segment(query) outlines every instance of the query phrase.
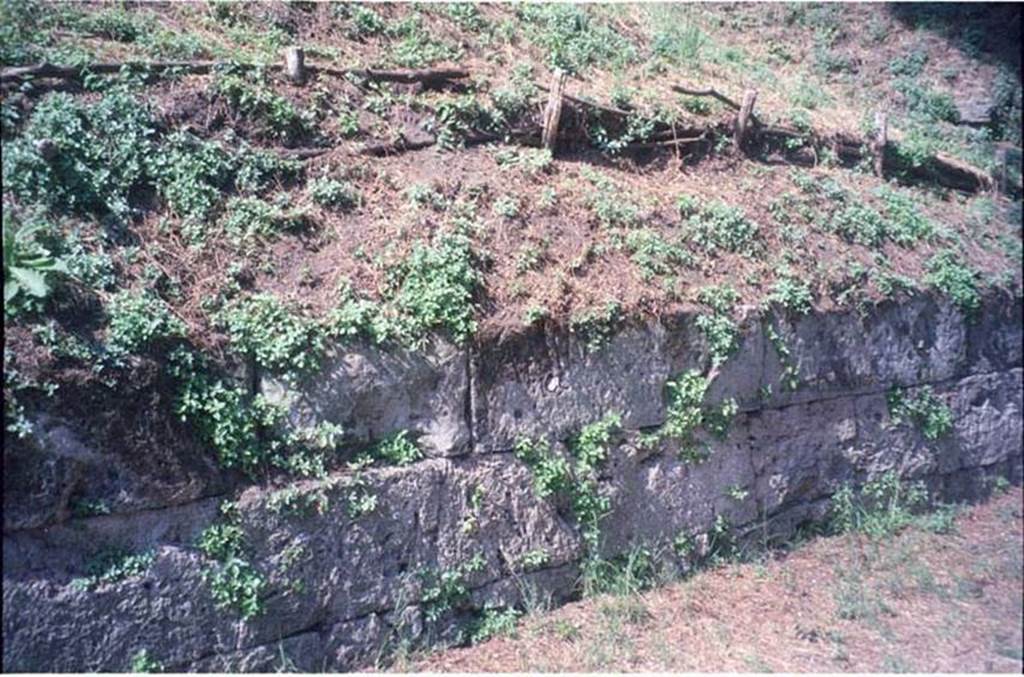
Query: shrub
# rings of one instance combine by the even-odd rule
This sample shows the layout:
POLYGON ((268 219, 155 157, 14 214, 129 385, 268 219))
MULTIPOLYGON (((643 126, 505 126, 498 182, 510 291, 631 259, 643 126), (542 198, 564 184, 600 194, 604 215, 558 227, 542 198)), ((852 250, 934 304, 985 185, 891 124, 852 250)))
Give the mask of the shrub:
POLYGON ((296 230, 306 223, 302 212, 288 212, 258 197, 234 197, 227 202, 221 224, 230 237, 237 243, 250 242, 256 239, 272 239, 283 231, 296 230))
POLYGON ((307 189, 309 196, 317 204, 328 209, 347 210, 359 205, 359 196, 357 191, 351 183, 325 177, 312 180, 307 189))
POLYGON ((981 301, 976 282, 976 274, 969 266, 962 262, 962 258, 954 250, 946 249, 933 256, 927 263, 928 273, 925 280, 929 285, 946 294, 966 313, 973 313, 979 309, 981 301))
POLYGON ((579 5, 539 4, 525 4, 518 7, 517 12, 526 25, 524 32, 528 39, 544 51, 549 66, 571 73, 576 73, 592 65, 614 64, 624 65, 635 60, 638 56, 636 47, 610 28, 592 19, 589 8, 579 5))
POLYGON ((477 331, 472 298, 481 278, 474 265, 474 258, 469 239, 464 235, 448 233, 438 235, 432 245, 420 244, 414 247, 409 256, 388 271, 385 296, 396 316, 396 329, 402 338, 417 343, 432 329, 446 329, 457 342, 464 343, 477 331))
POLYGON ((138 353, 158 342, 171 338, 182 337, 186 334, 186 325, 174 315, 168 305, 161 299, 150 292, 122 291, 112 296, 107 309, 109 320, 107 339, 108 349, 117 354, 138 353))
POLYGON ((275 92, 263 82, 261 71, 253 74, 239 72, 229 68, 218 73, 214 80, 214 91, 225 99, 231 107, 254 122, 257 126, 258 133, 275 137, 286 142, 291 142, 314 131, 313 126, 314 116, 308 112, 300 112, 289 100, 275 92))
POLYGON ((241 353, 251 357, 262 367, 277 371, 309 371, 318 367, 324 346, 322 329, 313 322, 290 312, 280 301, 270 294, 256 294, 232 304, 221 313, 219 320, 226 330, 233 347, 241 353))
POLYGON ((913 510, 923 505, 927 500, 927 493, 920 483, 904 485, 895 472, 891 471, 866 483, 858 492, 847 483, 831 498, 832 528, 839 533, 861 532, 877 540, 896 534, 913 522, 913 510))
POLYGON ((95 104, 82 103, 65 93, 51 94, 39 103, 26 125, 23 135, 3 149, 3 186, 26 203, 41 203, 57 211, 126 217, 130 215, 129 196, 134 189, 144 184, 147 177, 147 161, 153 157, 155 127, 148 110, 122 88, 110 90, 95 104))
POLYGON ((570 332, 579 336, 589 352, 597 351, 606 344, 623 320, 621 305, 616 301, 607 301, 603 308, 592 308, 573 315, 570 320, 570 332))
POLYGON ((406 429, 392 434, 381 440, 372 448, 371 455, 394 465, 402 466, 410 464, 422 458, 422 453, 414 441, 409 438, 409 433, 406 429))
POLYGON ((730 316, 734 305, 739 298, 738 294, 732 287, 723 285, 706 287, 699 292, 697 300, 712 308, 712 315, 702 314, 697 317, 695 323, 708 342, 714 364, 720 364, 737 349, 738 328, 730 316))
POLYGON ((897 425, 907 420, 913 421, 921 430, 925 438, 933 441, 942 437, 949 433, 953 426, 952 412, 945 404, 934 395, 931 388, 927 386, 921 389, 916 397, 908 397, 905 391, 894 387, 887 395, 887 402, 890 415, 893 421, 897 425))
POLYGON ((696 206, 691 198, 685 196, 678 201, 681 214, 686 219, 684 223, 689 239, 709 254, 714 254, 721 250, 738 253, 748 256, 753 255, 753 244, 760 226, 747 218, 742 208, 730 206, 718 201, 714 201, 700 207, 696 206))
POLYGON ((798 278, 788 269, 784 269, 772 287, 767 300, 772 303, 777 303, 788 310, 800 314, 805 314, 809 312, 812 306, 813 296, 807 282, 798 278))

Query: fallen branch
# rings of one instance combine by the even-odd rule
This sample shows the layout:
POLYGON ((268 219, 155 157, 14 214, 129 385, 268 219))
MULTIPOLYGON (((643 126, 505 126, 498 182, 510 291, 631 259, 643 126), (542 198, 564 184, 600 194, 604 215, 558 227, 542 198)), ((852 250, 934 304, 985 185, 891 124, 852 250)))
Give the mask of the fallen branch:
POLYGON ((699 143, 707 141, 705 133, 699 136, 665 140, 661 141, 635 142, 627 144, 625 148, 631 150, 644 150, 671 147, 675 147, 699 143))
POLYGON ((451 80, 469 78, 469 72, 461 69, 427 69, 403 71, 395 70, 374 70, 370 69, 360 70, 336 71, 332 70, 332 74, 344 73, 353 75, 374 81, 383 82, 414 83, 420 82, 429 83, 451 80))
MULTIPOLYGON (((81 80, 87 73, 100 74, 118 73, 125 67, 154 71, 175 70, 192 74, 207 74, 219 67, 235 67, 247 69, 263 69, 271 71, 280 71, 285 67, 281 64, 237 63, 207 61, 127 62, 94 63, 77 66, 67 66, 45 63, 28 66, 11 67, 0 69, 0 83, 16 82, 29 78, 51 78, 69 80, 81 80)), ((325 66, 306 64, 305 71, 336 77, 345 77, 352 75, 373 81, 409 83, 434 83, 469 77, 469 71, 458 69, 386 70, 358 69, 338 69, 325 66)))
POLYGON ((704 97, 712 97, 722 102, 735 110, 741 110, 741 105, 712 88, 704 90, 695 90, 676 85, 672 87, 673 91, 691 96, 704 97))
MULTIPOLYGON (((588 99, 578 97, 562 92, 562 98, 567 101, 574 104, 578 107, 583 107, 590 108, 617 117, 625 119, 630 115, 630 112, 613 107, 597 103, 588 99)), ((550 94, 550 89, 543 85, 536 85, 537 89, 550 94)))
POLYGON ((331 148, 298 148, 294 149, 281 149, 276 153, 281 159, 290 160, 306 160, 323 155, 331 151, 331 148))

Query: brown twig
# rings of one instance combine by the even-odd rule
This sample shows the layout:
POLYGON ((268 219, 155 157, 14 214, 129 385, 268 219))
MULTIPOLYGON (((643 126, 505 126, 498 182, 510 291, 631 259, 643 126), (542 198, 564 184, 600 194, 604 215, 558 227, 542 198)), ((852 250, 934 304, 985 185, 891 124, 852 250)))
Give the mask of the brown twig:
POLYGON ((676 92, 692 96, 705 97, 712 97, 724 103, 728 106, 736 110, 740 110, 741 105, 712 88, 701 90, 697 90, 675 85, 671 89, 676 92))

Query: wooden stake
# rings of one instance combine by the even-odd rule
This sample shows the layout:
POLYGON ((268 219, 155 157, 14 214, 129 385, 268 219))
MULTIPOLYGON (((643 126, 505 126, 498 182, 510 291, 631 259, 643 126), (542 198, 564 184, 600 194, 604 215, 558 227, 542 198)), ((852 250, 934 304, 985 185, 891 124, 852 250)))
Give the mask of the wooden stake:
POLYGON ((547 104, 544 112, 543 121, 542 145, 554 154, 557 141, 558 128, 561 115, 564 88, 567 80, 567 74, 556 69, 553 75, 547 104))
POLYGON ((872 152, 874 156, 874 168, 876 176, 880 177, 884 177, 884 160, 885 148, 887 144, 887 117, 884 112, 878 111, 875 115, 875 133, 872 145, 872 152))
POLYGON ((300 85, 304 83, 306 78, 306 71, 304 61, 304 50, 300 47, 290 47, 285 50, 285 69, 288 79, 294 84, 300 85))
POLYGON ((757 90, 746 90, 743 99, 742 104, 737 119, 734 140, 734 147, 737 152, 741 152, 749 126, 757 96, 757 90))

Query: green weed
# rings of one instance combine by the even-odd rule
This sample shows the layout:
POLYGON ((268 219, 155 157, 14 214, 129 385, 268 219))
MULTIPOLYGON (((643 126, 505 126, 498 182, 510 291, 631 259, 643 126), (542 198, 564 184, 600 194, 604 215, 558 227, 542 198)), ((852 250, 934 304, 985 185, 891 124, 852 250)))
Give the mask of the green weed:
POLYGON ((944 436, 952 430, 953 424, 952 413, 948 406, 936 397, 930 387, 926 386, 920 389, 916 397, 908 397, 906 391, 895 387, 887 393, 887 402, 890 415, 894 423, 898 425, 909 420, 914 422, 921 430, 926 439, 935 440, 944 436))
POLYGON ((149 292, 140 293, 126 290, 111 296, 107 310, 109 321, 107 336, 107 349, 116 354, 128 354, 141 352, 159 342, 182 337, 186 335, 186 326, 178 317, 173 314, 169 306, 161 299, 149 292))
POLYGON ((732 308, 739 299, 738 293, 728 285, 704 287, 698 294, 698 301, 710 307, 713 314, 700 314, 694 322, 708 342, 713 364, 722 364, 738 347, 738 329, 731 317, 732 308))
POLYGON ((162 663, 150 655, 147 649, 142 649, 133 655, 129 668, 129 672, 136 673, 156 673, 163 672, 164 668, 162 663))
POLYGON ((141 575, 147 571, 155 558, 155 553, 151 551, 139 554, 135 554, 119 549, 112 549, 103 551, 86 563, 86 577, 73 580, 71 585, 84 589, 91 589, 103 584, 115 583, 123 580, 141 575))
POLYGON ((255 294, 233 303, 220 313, 219 320, 226 331, 233 347, 241 354, 251 357, 259 366, 275 371, 309 372, 319 365, 324 347, 323 331, 317 324, 291 312, 274 296, 267 294, 255 294))
POLYGON ((922 484, 918 483, 904 485, 895 472, 891 471, 868 482, 856 492, 848 483, 833 494, 831 508, 833 529, 839 533, 858 532, 878 540, 893 535, 910 525, 914 520, 913 511, 927 502, 927 493, 922 484))
POLYGON ((980 308, 981 300, 977 287, 976 274, 968 265, 963 262, 963 258, 950 248, 938 253, 929 260, 927 264, 928 273, 925 279, 929 285, 946 294, 966 313, 971 314, 975 312, 980 308))
POLYGON ((748 256, 753 255, 755 241, 759 228, 758 224, 748 219, 741 208, 714 201, 699 207, 693 198, 684 195, 678 202, 680 213, 685 218, 684 227, 690 240, 710 255, 723 251, 738 253, 748 256))

